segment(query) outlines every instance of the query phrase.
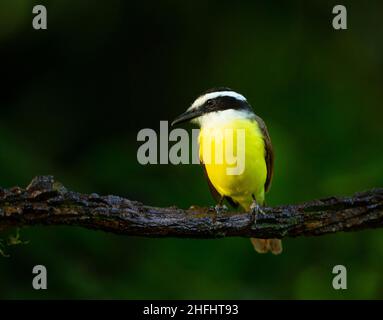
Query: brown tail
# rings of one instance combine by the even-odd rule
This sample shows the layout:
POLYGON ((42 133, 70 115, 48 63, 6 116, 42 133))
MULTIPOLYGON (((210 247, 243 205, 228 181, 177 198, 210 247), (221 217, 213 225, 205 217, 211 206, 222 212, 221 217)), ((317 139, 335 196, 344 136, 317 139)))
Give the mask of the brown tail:
POLYGON ((282 241, 279 239, 262 239, 252 238, 250 239, 256 252, 261 253, 266 253, 270 251, 272 254, 277 255, 281 253, 282 253, 282 241))

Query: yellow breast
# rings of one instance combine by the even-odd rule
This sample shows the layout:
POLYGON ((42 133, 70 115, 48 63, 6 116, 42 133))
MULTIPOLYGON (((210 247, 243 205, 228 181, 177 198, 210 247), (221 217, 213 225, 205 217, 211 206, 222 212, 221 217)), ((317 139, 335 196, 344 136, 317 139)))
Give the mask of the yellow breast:
POLYGON ((265 159, 265 147, 262 133, 256 121, 241 118, 218 122, 211 125, 202 127, 199 136, 199 153, 201 161, 205 164, 208 177, 215 188, 221 195, 230 197, 241 205, 244 209, 248 210, 252 202, 252 195, 254 195, 258 203, 262 205, 264 201, 264 189, 267 173, 267 169, 265 159))

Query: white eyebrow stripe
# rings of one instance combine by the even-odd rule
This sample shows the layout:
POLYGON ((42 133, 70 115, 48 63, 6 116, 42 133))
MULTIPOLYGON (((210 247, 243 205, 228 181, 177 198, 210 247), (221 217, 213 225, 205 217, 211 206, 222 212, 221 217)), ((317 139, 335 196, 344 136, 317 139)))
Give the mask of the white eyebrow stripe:
POLYGON ((211 92, 197 98, 188 110, 192 110, 197 108, 203 105, 207 100, 212 99, 223 96, 232 97, 238 100, 245 101, 246 101, 246 98, 242 95, 233 91, 219 91, 217 92, 211 92))

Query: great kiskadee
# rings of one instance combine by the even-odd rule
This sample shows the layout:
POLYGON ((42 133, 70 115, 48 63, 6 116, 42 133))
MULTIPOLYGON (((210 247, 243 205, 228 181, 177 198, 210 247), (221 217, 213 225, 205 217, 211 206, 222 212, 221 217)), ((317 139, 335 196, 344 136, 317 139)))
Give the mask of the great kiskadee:
MULTIPOLYGON (((228 88, 227 87, 210 89, 197 98, 187 110, 172 122, 172 126, 186 121, 190 121, 200 126, 199 143, 199 152, 200 162, 207 178, 209 187, 213 196, 218 203, 216 207, 219 213, 224 200, 234 207, 240 206, 245 210, 253 213, 262 212, 260 206, 264 205, 266 193, 270 187, 273 174, 273 167, 274 159, 271 141, 267 128, 263 120, 256 115, 244 96, 228 88), (228 169, 233 167, 232 161, 227 161, 225 157, 218 157, 216 153, 218 149, 222 150, 230 147, 229 154, 236 155, 243 154, 244 168, 237 174, 229 174, 228 169), (239 132, 243 132, 244 143, 240 144, 238 138, 239 132), (210 147, 203 146, 206 141, 210 142, 210 147), (233 131, 232 135, 225 134, 229 130, 233 131)), ((282 252, 281 239, 258 239, 252 238, 251 241, 256 251, 262 253, 270 252, 277 254, 282 252)))

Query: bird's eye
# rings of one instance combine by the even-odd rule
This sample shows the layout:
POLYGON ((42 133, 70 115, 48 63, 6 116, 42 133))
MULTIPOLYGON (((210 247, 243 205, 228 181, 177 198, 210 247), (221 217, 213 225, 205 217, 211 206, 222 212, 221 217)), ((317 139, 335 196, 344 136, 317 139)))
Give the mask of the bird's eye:
POLYGON ((207 105, 212 106, 214 103, 212 99, 209 99, 206 101, 207 105))

